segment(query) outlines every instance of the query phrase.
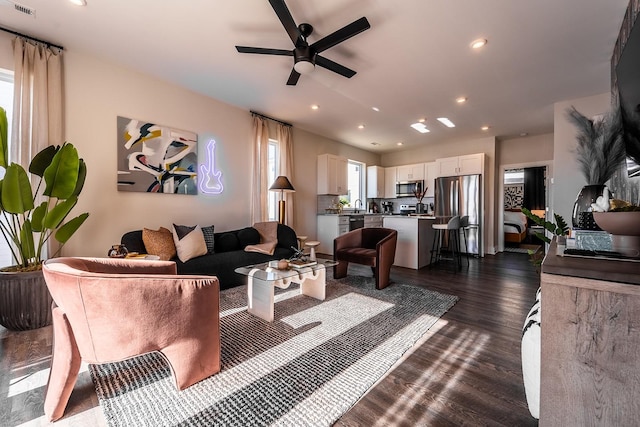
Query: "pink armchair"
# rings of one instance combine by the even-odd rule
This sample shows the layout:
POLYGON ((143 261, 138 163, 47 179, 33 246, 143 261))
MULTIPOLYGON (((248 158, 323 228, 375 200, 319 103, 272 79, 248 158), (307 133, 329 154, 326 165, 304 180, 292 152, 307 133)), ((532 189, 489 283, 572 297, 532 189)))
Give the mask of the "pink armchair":
POLYGON ((62 417, 69 398, 75 384, 82 359, 91 365, 118 361, 153 351, 160 351, 169 363, 177 389, 182 390, 199 381, 220 371, 219 282, 214 276, 177 276, 175 262, 98 258, 54 258, 46 261, 43 266, 44 277, 53 299, 53 344, 51 369, 45 395, 44 411, 48 419, 54 421, 62 417))

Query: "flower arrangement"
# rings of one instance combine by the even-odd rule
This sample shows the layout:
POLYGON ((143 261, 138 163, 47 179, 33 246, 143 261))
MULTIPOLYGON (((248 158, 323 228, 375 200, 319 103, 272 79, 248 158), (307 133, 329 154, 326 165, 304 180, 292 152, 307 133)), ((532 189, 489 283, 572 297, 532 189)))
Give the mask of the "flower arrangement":
POLYGON ((419 204, 422 204, 422 201, 425 196, 427 192, 428 186, 425 186, 424 190, 422 192, 419 187, 414 190, 413 193, 417 200, 418 205, 419 204))

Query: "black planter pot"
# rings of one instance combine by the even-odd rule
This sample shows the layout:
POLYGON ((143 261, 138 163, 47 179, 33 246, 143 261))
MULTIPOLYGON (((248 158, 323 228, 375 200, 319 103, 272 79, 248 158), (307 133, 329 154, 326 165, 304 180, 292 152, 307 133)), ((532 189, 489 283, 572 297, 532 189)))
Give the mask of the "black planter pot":
POLYGON ((600 231, 601 229, 594 220, 591 208, 591 204, 596 202, 597 198, 602 195, 606 185, 602 184, 600 185, 587 185, 583 187, 577 197, 573 207, 572 222, 573 228, 578 229, 600 231))
POLYGON ((52 300, 41 270, 30 272, 0 272, 0 324, 8 329, 16 331, 32 330, 46 326, 52 323, 52 317, 51 310, 52 300))

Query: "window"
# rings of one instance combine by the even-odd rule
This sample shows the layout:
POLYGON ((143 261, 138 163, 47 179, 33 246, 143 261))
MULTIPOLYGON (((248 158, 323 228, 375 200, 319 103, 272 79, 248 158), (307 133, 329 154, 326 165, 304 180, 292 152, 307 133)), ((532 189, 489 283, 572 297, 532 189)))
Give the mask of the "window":
MULTIPOLYGON (((280 149, 278 141, 271 139, 270 138, 268 148, 268 181, 270 187, 279 174, 279 167, 280 149)), ((268 191, 267 197, 268 201, 267 203, 268 209, 268 220, 278 220, 278 197, 280 196, 280 192, 274 191, 268 191)))
MULTIPOLYGON (((4 108, 7 114, 8 126, 8 136, 10 142, 11 136, 13 99, 14 83, 14 75, 12 71, 6 70, 0 68, 0 106, 4 108)), ((11 253, 6 241, 2 238, 0 241, 0 267, 14 264, 11 253)), ((4 177, 5 169, 0 167, 0 180, 4 177)))
POLYGON ((350 160, 348 162, 348 190, 347 199, 351 206, 355 208, 356 200, 361 200, 357 207, 359 208, 363 208, 364 200, 365 196, 364 191, 364 176, 365 164, 356 161, 350 160))

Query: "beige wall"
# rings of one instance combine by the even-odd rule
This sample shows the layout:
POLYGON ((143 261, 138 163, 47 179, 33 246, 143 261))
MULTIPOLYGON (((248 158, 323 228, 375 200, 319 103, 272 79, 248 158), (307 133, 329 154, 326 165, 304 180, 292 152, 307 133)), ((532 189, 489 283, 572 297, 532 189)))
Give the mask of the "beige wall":
POLYGON ((554 144, 554 134, 547 134, 523 137, 498 141, 497 146, 498 166, 517 164, 533 163, 537 162, 550 161, 553 159, 554 144))
POLYGON ((590 117, 603 113, 610 108, 610 93, 604 93, 598 95, 560 102, 554 104, 554 144, 553 167, 554 181, 552 185, 552 208, 554 212, 560 214, 571 227, 571 220, 573 205, 577 195, 583 186, 588 184, 580 171, 575 157, 576 137, 576 127, 566 119, 566 110, 572 106, 585 116, 590 117))
MULTIPOLYGON (((65 69, 66 139, 77 147, 88 166, 87 180, 75 212, 90 212, 90 217, 64 248, 64 255, 105 256, 109 246, 118 243, 123 232, 144 227, 169 226, 173 223, 188 224, 215 225, 217 232, 250 225, 251 134, 251 116, 249 112, 116 65, 73 52, 65 51, 65 69), (216 166, 223 174, 224 193, 220 195, 200 195, 196 196, 118 192, 116 184, 116 119, 118 115, 150 121, 198 133, 199 159, 205 159, 205 145, 211 138, 216 140, 216 166)), ((295 175, 293 183, 296 189, 296 231, 313 239, 316 235, 316 154, 327 152, 343 155, 352 159, 374 164, 379 163, 379 156, 294 128, 294 151, 295 175)), ((10 38, 0 38, 0 64, 7 64, 5 68, 12 69, 10 38)))
POLYGON ((380 156, 351 146, 327 139, 318 135, 294 128, 293 135, 295 143, 294 148, 294 186, 296 190, 294 197, 295 203, 296 231, 301 235, 316 236, 317 190, 317 155, 326 153, 333 154, 364 163, 368 166, 380 164, 380 156))

